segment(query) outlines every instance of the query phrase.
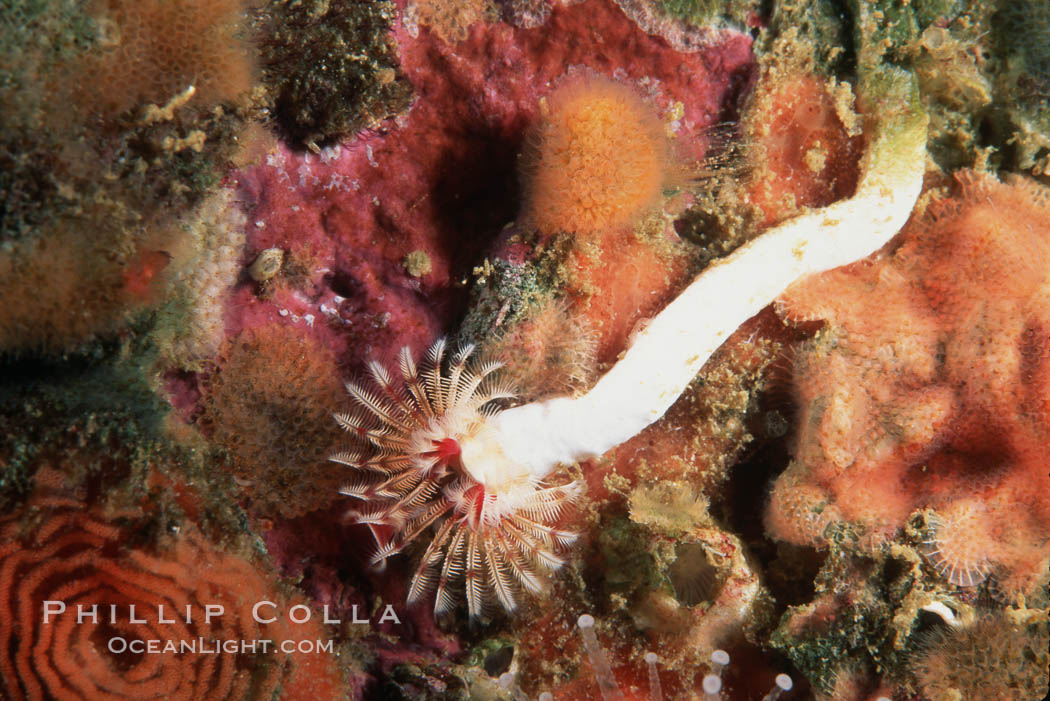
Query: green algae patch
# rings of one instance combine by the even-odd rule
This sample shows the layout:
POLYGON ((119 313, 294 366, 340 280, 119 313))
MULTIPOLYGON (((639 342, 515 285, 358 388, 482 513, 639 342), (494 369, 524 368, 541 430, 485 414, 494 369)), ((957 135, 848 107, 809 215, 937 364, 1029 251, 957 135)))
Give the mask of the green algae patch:
POLYGON ((663 0, 660 4, 663 11, 671 16, 697 26, 702 26, 727 21, 740 25, 744 25, 749 17, 760 12, 762 3, 757 0, 731 0, 727 2, 720 0, 663 0))
POLYGON ((462 343, 480 343, 493 334, 499 333, 530 316, 536 309, 553 300, 568 278, 568 273, 564 261, 573 244, 572 237, 559 235, 538 250, 533 260, 519 265, 500 259, 486 261, 475 269, 469 310, 460 327, 458 340, 462 343))
POLYGON ((607 590, 630 597, 642 591, 657 588, 665 582, 659 572, 655 555, 651 551, 651 535, 647 529, 623 517, 614 517, 601 526, 598 542, 603 561, 604 583, 607 590))
POLYGON ((112 486, 135 474, 140 479, 164 443, 164 423, 169 407, 154 392, 143 369, 152 361, 149 349, 140 341, 132 343, 113 343, 58 360, 28 358, 6 364, 0 377, 0 437, 0 509, 16 502, 31 491, 33 476, 40 467, 46 464, 67 474, 72 482, 112 486))
POLYGON ((900 590, 902 585, 909 591, 914 581, 893 557, 873 558, 854 554, 855 542, 835 544, 816 579, 816 594, 809 603, 788 607, 770 638, 770 644, 785 653, 821 694, 834 694, 836 683, 844 677, 864 677, 900 668, 900 653, 892 646, 892 619, 902 600, 888 594, 888 590, 900 590))
POLYGON ((411 98, 411 88, 400 72, 395 49, 389 33, 398 11, 392 1, 331 3, 326 0, 308 0, 301 2, 271 0, 263 8, 260 24, 260 42, 263 58, 263 81, 272 97, 274 114, 282 132, 294 142, 316 150, 321 145, 375 124, 381 120, 406 108, 411 98))

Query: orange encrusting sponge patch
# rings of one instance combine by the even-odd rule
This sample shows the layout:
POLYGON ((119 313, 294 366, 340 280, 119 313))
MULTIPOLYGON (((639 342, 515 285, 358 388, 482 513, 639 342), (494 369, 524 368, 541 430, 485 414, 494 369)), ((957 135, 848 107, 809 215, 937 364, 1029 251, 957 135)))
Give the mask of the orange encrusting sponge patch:
POLYGON ((822 82, 810 76, 798 76, 784 82, 765 81, 757 90, 754 111, 743 128, 751 143, 748 165, 752 172, 749 197, 757 209, 763 224, 767 226, 794 216, 802 207, 822 207, 852 195, 858 182, 860 157, 863 151, 863 138, 858 134, 851 135, 837 112, 835 99, 822 82))
POLYGON ((533 131, 523 161, 523 178, 526 190, 524 220, 544 233, 568 232, 587 235, 629 227, 658 202, 669 171, 670 151, 661 122, 653 110, 630 88, 607 78, 591 76, 572 79, 558 87, 549 98, 545 116, 533 131))
POLYGON ((192 85, 195 90, 191 105, 204 111, 224 102, 237 103, 251 90, 255 77, 254 55, 246 38, 250 3, 243 0, 103 0, 89 4, 104 36, 99 42, 99 50, 69 70, 75 101, 80 107, 107 119, 147 103, 165 104, 192 85))

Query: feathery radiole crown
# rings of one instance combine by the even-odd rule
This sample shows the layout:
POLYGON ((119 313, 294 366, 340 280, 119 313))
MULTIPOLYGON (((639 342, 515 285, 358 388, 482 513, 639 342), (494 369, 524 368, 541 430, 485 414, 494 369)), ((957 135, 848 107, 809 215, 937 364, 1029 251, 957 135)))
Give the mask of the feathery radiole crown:
POLYGON ((494 361, 470 361, 474 346, 466 346, 446 360, 447 341, 440 339, 429 348, 418 368, 408 347, 401 350, 399 383, 381 363, 368 363, 375 390, 353 382, 346 384, 357 410, 334 417, 350 436, 353 446, 329 459, 353 467, 359 475, 340 492, 364 502, 350 517, 370 528, 378 545, 372 564, 380 565, 433 526, 437 529, 414 575, 407 598, 412 604, 436 586, 435 615, 450 611, 455 604, 456 592, 462 583, 471 617, 481 615, 490 591, 506 611, 514 611, 521 590, 537 593, 544 587, 540 573, 555 570, 565 562, 558 553, 575 541, 576 534, 555 527, 564 507, 578 496, 576 483, 551 487, 503 454, 487 420, 500 411, 496 401, 515 397, 512 389, 494 377, 501 364, 494 361))

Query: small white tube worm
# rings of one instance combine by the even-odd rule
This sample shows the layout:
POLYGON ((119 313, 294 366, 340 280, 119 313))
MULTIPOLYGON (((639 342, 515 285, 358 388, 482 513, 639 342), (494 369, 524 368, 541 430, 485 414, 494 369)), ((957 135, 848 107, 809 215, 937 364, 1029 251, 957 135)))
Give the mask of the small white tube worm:
POLYGON ((720 677, 723 670, 730 662, 730 657, 727 651, 717 649, 711 654, 712 668, 712 673, 720 677))
POLYGON ((704 692, 704 701, 719 701, 721 698, 721 693, 722 686, 721 675, 724 668, 730 663, 730 656, 726 651, 719 649, 713 652, 711 656, 712 666, 711 672, 704 677, 702 681, 702 688, 704 692))
POLYGON ((896 234, 906 222, 921 191, 926 161, 926 116, 917 103, 917 87, 909 75, 884 69, 872 83, 868 109, 879 112, 861 168, 861 178, 854 197, 801 215, 771 229, 725 258, 711 264, 673 301, 638 332, 622 358, 584 396, 560 397, 512 408, 493 416, 484 457, 518 465, 516 472, 542 478, 557 466, 594 458, 623 443, 660 418, 677 399, 716 349, 740 326, 776 298, 796 279, 851 263, 878 250, 896 234))
POLYGON ((934 613, 941 617, 946 624, 952 627, 961 627, 963 623, 950 608, 940 601, 935 601, 921 607, 922 610, 934 613))
POLYGON ((644 658, 647 664, 649 681, 650 695, 650 701, 663 701, 662 689, 661 687, 657 665, 658 657, 654 652, 648 652, 644 658))
POLYGON ((704 701, 721 701, 722 697, 720 693, 722 689, 722 683, 720 677, 714 674, 708 674, 703 677, 702 682, 702 689, 704 693, 704 701))
POLYGON ((578 627, 581 633, 586 651, 592 664, 602 697, 604 701, 624 701, 624 696, 613 674, 608 660, 597 639, 594 629, 595 622, 593 617, 587 614, 582 614, 578 620, 578 627))
POLYGON ((785 692, 790 691, 793 687, 793 681, 787 674, 778 674, 775 679, 775 684, 773 688, 763 699, 763 701, 777 701, 785 692))

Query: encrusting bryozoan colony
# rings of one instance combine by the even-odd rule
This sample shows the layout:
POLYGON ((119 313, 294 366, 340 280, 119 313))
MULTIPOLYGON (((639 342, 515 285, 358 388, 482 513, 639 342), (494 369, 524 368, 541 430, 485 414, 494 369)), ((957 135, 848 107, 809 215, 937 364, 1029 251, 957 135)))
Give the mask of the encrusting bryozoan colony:
POLYGON ((355 440, 355 448, 332 458, 358 469, 361 478, 342 491, 364 502, 355 519, 370 526, 378 542, 377 565, 432 526, 438 528, 413 580, 409 596, 414 601, 436 584, 436 613, 448 612, 454 604, 453 589, 464 587, 471 617, 481 615, 489 591, 508 612, 516 607, 519 590, 540 591, 539 570, 555 570, 564 562, 559 552, 572 543, 574 535, 557 527, 563 509, 578 494, 578 486, 545 483, 558 466, 594 458, 629 439, 664 415, 707 360, 731 333, 772 301, 796 279, 843 265, 872 254, 893 237, 907 220, 921 190, 925 168, 926 115, 917 104, 915 83, 906 74, 883 69, 861 80, 860 91, 868 106, 879 106, 855 196, 774 227, 707 269, 638 333, 623 356, 587 393, 577 397, 559 397, 498 411, 492 403, 512 393, 490 379, 498 364, 470 365, 468 348, 445 363, 443 340, 430 349, 421 371, 406 351, 401 360, 402 387, 378 364, 370 367, 378 392, 348 385, 360 410, 337 418, 355 440))

